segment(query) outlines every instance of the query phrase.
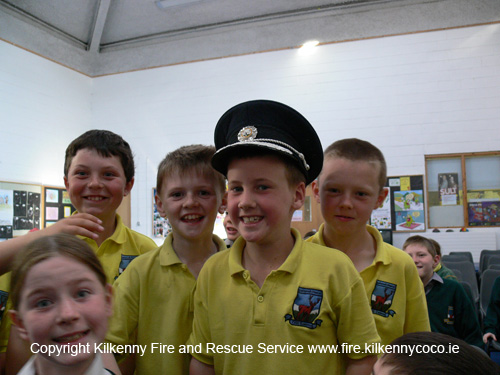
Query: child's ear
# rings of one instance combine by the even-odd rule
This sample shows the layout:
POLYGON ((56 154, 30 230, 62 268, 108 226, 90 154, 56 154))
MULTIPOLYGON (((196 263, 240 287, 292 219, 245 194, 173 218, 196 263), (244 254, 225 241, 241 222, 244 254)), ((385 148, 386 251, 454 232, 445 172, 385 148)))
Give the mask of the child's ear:
POLYGON ((313 195, 317 203, 320 204, 321 202, 320 203, 319 187, 319 183, 318 178, 311 183, 311 187, 312 189, 313 195))
POLYGON ((303 206, 305 201, 306 193, 305 183, 301 181, 301 183, 297 185, 296 190, 295 188, 294 201, 292 206, 294 210, 294 211, 299 209, 303 206))
POLYGON ((166 218, 166 214, 163 208, 163 204, 158 194, 155 194, 155 202, 157 207, 157 211, 158 211, 161 217, 166 218))
POLYGON ((218 210, 218 211, 220 214, 224 214, 227 209, 227 199, 228 195, 227 191, 223 194, 221 204, 218 210))
POLYGON ((15 328, 22 340, 29 341, 29 337, 24 325, 23 321, 18 311, 16 310, 9 310, 9 313, 12 321, 15 326, 15 328))
POLYGON ((440 260, 441 257, 438 255, 437 254, 434 258, 433 267, 434 268, 439 264, 440 260))
POLYGON ((63 178, 64 180, 64 184, 67 191, 69 188, 69 184, 67 176, 64 176, 63 178))
POLYGON ((105 294, 106 310, 105 308, 106 313, 106 317, 110 318, 113 314, 113 290, 112 286, 108 283, 107 283, 104 288, 105 288, 105 294))
POLYGON ((129 195, 133 187, 135 180, 134 176, 131 180, 126 183, 124 191, 124 196, 125 196, 129 195))
POLYGON ((376 206, 375 205, 374 209, 380 208, 385 200, 389 192, 389 189, 387 188, 382 188, 377 199, 376 206))

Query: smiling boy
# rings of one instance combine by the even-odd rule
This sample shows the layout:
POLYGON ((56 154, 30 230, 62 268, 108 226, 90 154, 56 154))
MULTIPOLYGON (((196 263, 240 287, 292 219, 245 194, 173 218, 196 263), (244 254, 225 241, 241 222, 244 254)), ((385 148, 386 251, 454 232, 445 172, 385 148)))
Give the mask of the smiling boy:
POLYGON ((137 374, 188 374, 190 354, 180 352, 180 345, 185 344, 191 332, 193 316, 192 298, 196 280, 201 268, 207 259, 218 251, 226 249, 224 242, 212 233, 217 213, 221 206, 225 188, 224 177, 210 166, 210 161, 216 149, 212 146, 191 145, 182 147, 169 153, 158 167, 156 203, 159 213, 170 221, 172 230, 162 246, 136 259, 118 279, 115 283, 115 305, 107 340, 116 345, 145 345, 149 347, 151 343, 169 344, 175 347, 174 353, 160 353, 149 350, 142 356, 120 363, 120 368, 123 374, 133 373, 134 368, 137 374))
POLYGON ((430 331, 427 313, 425 295, 414 264, 401 250, 383 242, 381 234, 374 228, 368 225, 372 211, 383 203, 388 193, 384 187, 386 179, 387 169, 385 160, 381 151, 370 143, 362 140, 353 138, 336 141, 325 150, 323 168, 317 180, 312 183, 313 194, 320 205, 324 221, 315 235, 307 240, 342 251, 351 259, 363 280, 377 328, 383 344, 388 344, 396 338, 408 332, 430 331))
POLYGON ((227 210, 240 235, 231 248, 210 258, 200 273, 195 294, 193 332, 188 343, 201 346, 201 352, 192 353, 190 374, 306 374, 339 374, 346 370, 348 374, 368 374, 376 358, 365 353, 315 355, 308 352, 296 353, 264 349, 316 345, 334 345, 342 343, 357 345, 379 342, 362 283, 352 264, 344 254, 302 240, 299 232, 290 228, 292 213, 304 204, 306 185, 315 179, 321 168, 322 152, 318 136, 307 120, 295 110, 283 104, 265 100, 241 103, 227 111, 218 122, 215 132, 216 153, 212 159, 213 167, 228 177, 227 210), (231 349, 244 346, 246 353, 240 354, 231 349), (210 350, 215 345, 229 350, 210 350))
POLYGON ((483 348, 482 334, 476 313, 472 304, 461 284, 455 280, 442 278, 434 271, 437 264, 439 265, 440 257, 437 253, 433 243, 428 239, 422 236, 416 235, 408 238, 403 245, 403 250, 411 256, 418 270, 419 276, 425 289, 430 323, 432 331, 449 335, 463 340, 469 344, 483 348))

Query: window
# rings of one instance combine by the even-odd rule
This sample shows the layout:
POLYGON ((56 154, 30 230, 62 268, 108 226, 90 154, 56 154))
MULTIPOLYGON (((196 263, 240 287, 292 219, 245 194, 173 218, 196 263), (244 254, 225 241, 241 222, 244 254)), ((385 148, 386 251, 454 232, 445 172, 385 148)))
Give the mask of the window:
POLYGON ((500 226, 500 152, 489 152, 485 153, 456 154, 448 155, 425 155, 426 165, 429 227, 477 227, 500 226))

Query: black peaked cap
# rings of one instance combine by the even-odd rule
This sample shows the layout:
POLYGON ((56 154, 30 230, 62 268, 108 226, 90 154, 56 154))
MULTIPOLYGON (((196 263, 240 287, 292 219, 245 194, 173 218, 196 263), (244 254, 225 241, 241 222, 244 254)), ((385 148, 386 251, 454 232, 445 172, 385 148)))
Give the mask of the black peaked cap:
POLYGON ((216 151, 212 159, 212 164, 215 169, 227 176, 227 167, 232 155, 237 154, 242 147, 264 148, 290 158, 295 161, 297 166, 305 175, 307 184, 311 183, 320 173, 323 163, 323 150, 318 136, 311 124, 299 112, 284 104, 267 100, 257 100, 241 103, 231 108, 221 117, 216 126, 214 136, 216 151))

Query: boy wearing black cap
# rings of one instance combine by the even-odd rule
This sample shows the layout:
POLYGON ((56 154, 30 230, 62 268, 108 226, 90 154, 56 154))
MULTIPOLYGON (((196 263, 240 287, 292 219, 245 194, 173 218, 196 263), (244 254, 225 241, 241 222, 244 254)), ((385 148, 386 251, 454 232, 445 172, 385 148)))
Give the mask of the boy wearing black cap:
POLYGON ((227 111, 218 122, 215 132, 216 153, 212 159, 213 167, 227 176, 229 189, 227 210, 240 235, 230 250, 215 255, 208 260, 200 273, 195 294, 193 332, 188 342, 199 349, 192 353, 191 374, 286 374, 290 373, 339 374, 345 370, 349 374, 369 374, 376 359, 372 353, 365 353, 365 344, 373 344, 379 341, 362 282, 351 262, 345 255, 315 244, 304 243, 298 232, 290 228, 292 213, 303 205, 305 197, 305 186, 317 177, 322 165, 322 148, 316 133, 307 120, 293 109, 280 103, 260 100, 243 103, 227 111), (329 354, 314 354, 314 349, 321 345, 331 345, 329 354), (345 359, 337 354, 343 351, 346 355, 345 359))

